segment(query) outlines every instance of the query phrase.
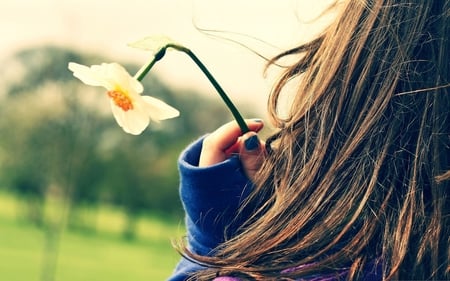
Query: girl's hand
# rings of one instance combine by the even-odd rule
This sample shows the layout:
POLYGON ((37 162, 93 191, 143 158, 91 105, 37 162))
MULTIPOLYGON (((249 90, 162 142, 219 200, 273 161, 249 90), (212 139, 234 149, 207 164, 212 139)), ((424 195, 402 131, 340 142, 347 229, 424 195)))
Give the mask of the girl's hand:
POLYGON ((244 168, 245 172, 249 179, 253 180, 256 173, 260 168, 265 156, 265 144, 259 140, 256 133, 260 131, 264 125, 262 121, 256 120, 246 120, 248 126, 250 131, 243 135, 241 134, 241 130, 236 122, 231 122, 224 125, 208 136, 204 140, 199 162, 199 167, 204 167, 216 164, 223 161, 228 158, 233 154, 238 154, 244 168))

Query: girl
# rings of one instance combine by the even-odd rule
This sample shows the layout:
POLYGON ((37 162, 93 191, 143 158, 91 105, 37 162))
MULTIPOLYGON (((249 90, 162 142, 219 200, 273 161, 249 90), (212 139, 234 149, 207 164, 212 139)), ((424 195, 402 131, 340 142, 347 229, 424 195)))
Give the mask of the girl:
POLYGON ((187 215, 188 243, 182 250, 184 256, 170 280, 399 280, 450 280, 449 254, 450 226, 450 180, 450 0, 348 0, 334 5, 340 12, 335 21, 317 39, 279 55, 269 63, 274 63, 287 56, 298 58, 295 64, 288 67, 275 87, 270 99, 269 112, 277 130, 264 144, 255 135, 264 126, 259 120, 248 120, 252 132, 242 135, 236 123, 227 124, 188 147, 180 156, 181 196, 187 215), (286 83, 298 81, 298 90, 286 117, 280 117, 278 105, 286 83))

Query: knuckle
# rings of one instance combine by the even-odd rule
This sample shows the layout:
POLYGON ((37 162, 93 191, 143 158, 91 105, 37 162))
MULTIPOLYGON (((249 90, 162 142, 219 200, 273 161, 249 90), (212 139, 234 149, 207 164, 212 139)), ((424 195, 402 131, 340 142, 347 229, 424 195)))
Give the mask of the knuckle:
POLYGON ((203 148, 205 148, 212 147, 214 144, 214 140, 213 135, 210 135, 206 137, 205 138, 203 141, 203 148))

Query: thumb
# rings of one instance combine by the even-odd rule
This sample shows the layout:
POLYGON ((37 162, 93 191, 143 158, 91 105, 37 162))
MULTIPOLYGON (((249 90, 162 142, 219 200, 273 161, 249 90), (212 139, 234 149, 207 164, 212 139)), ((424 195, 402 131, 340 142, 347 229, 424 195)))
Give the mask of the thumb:
POLYGON ((261 142, 255 132, 249 132, 242 137, 242 142, 240 142, 240 151, 239 153, 241 162, 245 172, 249 179, 253 181, 257 172, 258 172, 262 164, 265 157, 265 146, 264 142, 261 142))

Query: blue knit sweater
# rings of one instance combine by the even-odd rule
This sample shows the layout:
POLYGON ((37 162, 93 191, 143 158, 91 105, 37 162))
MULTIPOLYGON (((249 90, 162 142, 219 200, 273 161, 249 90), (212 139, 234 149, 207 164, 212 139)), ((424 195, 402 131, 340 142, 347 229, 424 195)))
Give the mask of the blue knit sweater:
MULTIPOLYGON (((191 251, 204 255, 210 254, 213 249, 224 241, 225 236, 231 237, 238 227, 245 219, 245 215, 236 218, 236 213, 241 203, 250 193, 253 186, 243 171, 238 157, 232 157, 222 162, 212 166, 199 168, 198 165, 203 137, 192 144, 182 152, 178 162, 180 175, 180 195, 186 214, 185 222, 187 230, 188 245, 191 251)), ((179 263, 169 281, 185 280, 190 274, 202 268, 200 266, 183 258, 179 263)))
MULTIPOLYGON (((245 175, 238 157, 232 157, 220 163, 207 167, 198 167, 203 138, 201 138, 183 150, 178 162, 180 175, 180 195, 186 214, 185 220, 187 231, 188 246, 191 251, 203 255, 211 254, 213 249, 224 241, 225 237, 230 237, 234 235, 237 229, 249 216, 245 213, 236 218, 239 206, 250 193, 253 187, 252 183, 245 175)), ((182 258, 168 281, 179 281, 186 280, 193 273, 203 268, 197 264, 182 258)), ((380 268, 374 267, 363 280, 381 280, 380 268)), ((231 277, 218 277, 214 281, 238 281, 239 279, 231 277)), ((336 274, 332 278, 315 276, 309 280, 336 280, 336 274)))

